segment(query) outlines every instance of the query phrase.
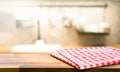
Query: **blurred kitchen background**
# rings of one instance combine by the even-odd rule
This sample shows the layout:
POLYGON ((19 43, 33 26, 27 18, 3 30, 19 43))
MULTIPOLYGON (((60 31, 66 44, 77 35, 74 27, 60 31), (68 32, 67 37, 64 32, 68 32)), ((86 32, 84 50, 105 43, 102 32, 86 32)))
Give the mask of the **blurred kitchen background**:
POLYGON ((34 44, 36 40, 43 40, 47 44, 51 44, 70 45, 74 45, 72 46, 78 45, 85 46, 83 45, 90 46, 95 46, 110 45, 119 44, 120 42, 120 0, 0 0, 0 45, 7 45, 26 44, 34 44))

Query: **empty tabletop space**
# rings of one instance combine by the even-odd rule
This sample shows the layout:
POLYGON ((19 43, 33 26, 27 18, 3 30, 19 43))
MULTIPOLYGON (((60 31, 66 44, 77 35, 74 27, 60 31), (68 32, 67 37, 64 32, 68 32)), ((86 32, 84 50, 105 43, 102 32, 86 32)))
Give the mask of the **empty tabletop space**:
MULTIPOLYGON (((2 69, 2 66, 8 68, 11 67, 15 68, 18 67, 23 71, 26 70, 32 70, 30 69, 35 70, 33 69, 37 70, 41 69, 42 70, 46 69, 49 70, 49 69, 56 70, 68 70, 70 72, 70 71, 72 72, 76 70, 75 68, 57 59, 53 57, 48 53, 36 53, 38 54, 34 53, 29 53, 25 54, 25 53, 23 54, 18 53, 14 54, 0 54, 0 64, 1 66, 0 66, 2 69)), ((90 69, 92 70, 99 69, 103 69, 101 70, 106 69, 120 69, 120 65, 113 65, 109 66, 101 67, 90 69)))

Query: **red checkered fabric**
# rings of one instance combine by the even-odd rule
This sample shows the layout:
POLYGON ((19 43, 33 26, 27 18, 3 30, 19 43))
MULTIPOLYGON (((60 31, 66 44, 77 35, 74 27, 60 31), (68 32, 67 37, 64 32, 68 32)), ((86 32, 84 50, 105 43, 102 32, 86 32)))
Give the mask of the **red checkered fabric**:
POLYGON ((120 64, 120 49, 115 48, 107 46, 103 46, 105 47, 94 47, 80 48, 66 49, 62 49, 55 52, 52 52, 51 55, 71 65, 75 67, 80 70, 83 69, 93 68, 96 67, 103 66, 116 64, 120 64))

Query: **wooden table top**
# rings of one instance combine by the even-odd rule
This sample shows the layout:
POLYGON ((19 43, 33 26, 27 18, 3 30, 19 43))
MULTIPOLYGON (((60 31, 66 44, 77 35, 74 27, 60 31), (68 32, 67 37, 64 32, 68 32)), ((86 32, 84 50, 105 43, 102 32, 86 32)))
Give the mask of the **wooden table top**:
MULTIPOLYGON (((78 70, 73 67, 53 57, 48 53, 25 53, 27 54, 23 53, 25 54, 21 53, 23 54, 17 53, 18 54, 13 53, 15 54, 0 54, 0 70, 4 68, 4 69, 7 68, 21 69, 16 71, 19 72, 34 72, 32 71, 39 72, 47 72, 45 71, 50 72, 78 72, 76 71, 78 70)), ((87 72, 91 71, 94 72, 98 72, 99 70, 106 70, 106 69, 111 71, 112 72, 119 72, 120 68, 120 65, 110 65, 112 66, 108 66, 95 68, 89 70, 85 70, 82 72, 87 72), (115 71, 116 69, 118 71, 115 71), (112 71, 113 69, 114 71, 112 71)), ((105 71, 101 71, 103 72, 105 71)))
MULTIPOLYGON (((19 72, 35 72, 33 71, 38 72, 76 72, 76 69, 73 67, 65 63, 64 62, 57 59, 53 57, 48 53, 4 53, 0 54, 0 69, 5 68, 18 68, 20 69, 19 72), (29 71, 26 71, 27 70, 29 71)), ((89 70, 85 70, 84 72, 106 72, 107 69, 108 70, 111 70, 108 72, 120 72, 120 64, 117 65, 114 65, 102 67, 94 68, 89 70), (103 71, 101 70, 105 70, 103 71)))
POLYGON ((19 67, 30 68, 36 68, 37 67, 42 68, 40 67, 47 68, 57 68, 55 67, 62 68, 74 68, 70 66, 69 65, 62 62, 62 61, 55 59, 57 58, 51 57, 49 53, 43 53, 37 54, 39 53, 35 54, 37 53, 30 54, 30 53, 27 54, 0 54, 0 66, 1 64, 4 65, 8 64, 11 65, 18 65, 19 67))

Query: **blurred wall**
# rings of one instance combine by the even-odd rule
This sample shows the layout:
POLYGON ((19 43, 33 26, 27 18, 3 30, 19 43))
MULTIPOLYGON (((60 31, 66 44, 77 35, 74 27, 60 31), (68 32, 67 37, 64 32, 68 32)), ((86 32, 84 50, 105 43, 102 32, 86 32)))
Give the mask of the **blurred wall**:
MULTIPOLYGON (((101 3, 101 2, 105 3, 105 1, 108 5, 106 9, 105 10, 105 21, 109 24, 110 28, 110 32, 109 35, 90 34, 82 34, 78 33, 75 27, 73 26, 66 28, 63 23, 63 13, 60 13, 65 11, 67 10, 63 8, 65 7, 59 8, 61 7, 40 7, 40 12, 38 16, 39 16, 40 32, 40 38, 44 40, 45 40, 46 43, 51 43, 56 44, 54 43, 65 45, 86 45, 91 46, 106 45, 119 44, 120 42, 119 38, 120 36, 119 31, 120 33, 120 22, 119 18, 120 14, 120 2, 116 1, 107 1, 109 0, 101 1, 95 1, 90 0, 94 3, 101 3), (55 17, 51 18, 53 14, 53 16, 55 17), (53 19, 55 20, 52 20, 53 19)), ((25 44, 34 43, 36 39, 37 41, 38 35, 37 30, 38 26, 37 28, 38 21, 34 21, 36 22, 33 22, 33 27, 23 28, 16 28, 16 30, 8 35, 4 36, 2 35, 0 44, 25 44), (2 42, 3 41, 5 42, 2 42)), ((73 4, 77 4, 81 1, 63 1, 62 4, 69 4, 69 3, 73 4)), ((71 7, 69 11, 73 13, 75 12, 75 16, 76 15, 79 15, 79 13, 77 14, 77 10, 79 12, 79 8, 73 8, 71 7)), ((51 3, 52 5, 52 2, 47 1, 43 1, 43 2, 39 4, 49 4, 51 3)), ((87 4, 87 0, 83 2, 85 3, 86 2, 87 4)), ((59 1, 55 2, 54 3, 59 3, 59 1)), ((38 0, 37 2, 39 2, 38 0)))
MULTIPOLYGON (((61 16, 59 13, 56 17, 55 23, 50 20, 46 15, 50 14, 51 16, 50 12, 55 11, 57 12, 54 15, 61 11, 62 9, 64 13, 64 9, 57 7, 53 9, 54 8, 48 8, 49 10, 49 12, 42 12, 44 13, 42 18, 43 20, 40 21, 41 27, 40 25, 41 29, 40 27, 41 34, 41 38, 45 40, 48 43, 59 43, 65 45, 89 45, 87 46, 91 45, 95 46, 102 45, 106 45, 119 44, 119 29, 120 31, 119 26, 120 28, 119 23, 120 23, 119 18, 120 3, 118 2, 107 2, 109 1, 105 2, 108 4, 107 8, 105 10, 105 19, 104 19, 107 24, 109 24, 110 28, 110 32, 109 35, 92 34, 81 34, 77 32, 75 27, 73 26, 69 28, 64 27, 63 24, 61 17, 61 16)), ((76 10, 78 8, 72 8, 71 6, 71 8, 67 10, 72 13, 73 12, 75 12, 74 14, 77 16, 79 16, 79 13, 76 14, 76 10)), ((96 16, 96 18, 98 18, 101 16, 96 16)), ((95 3, 100 3, 98 2, 92 2, 95 3)), ((79 12, 79 7, 77 11, 79 12)), ((73 4, 75 3, 73 2, 72 2, 73 4)), ((64 2, 63 3, 64 5, 64 2)), ((44 9, 45 11, 45 8, 44 9)), ((89 14, 89 11, 88 12, 89 14)))

